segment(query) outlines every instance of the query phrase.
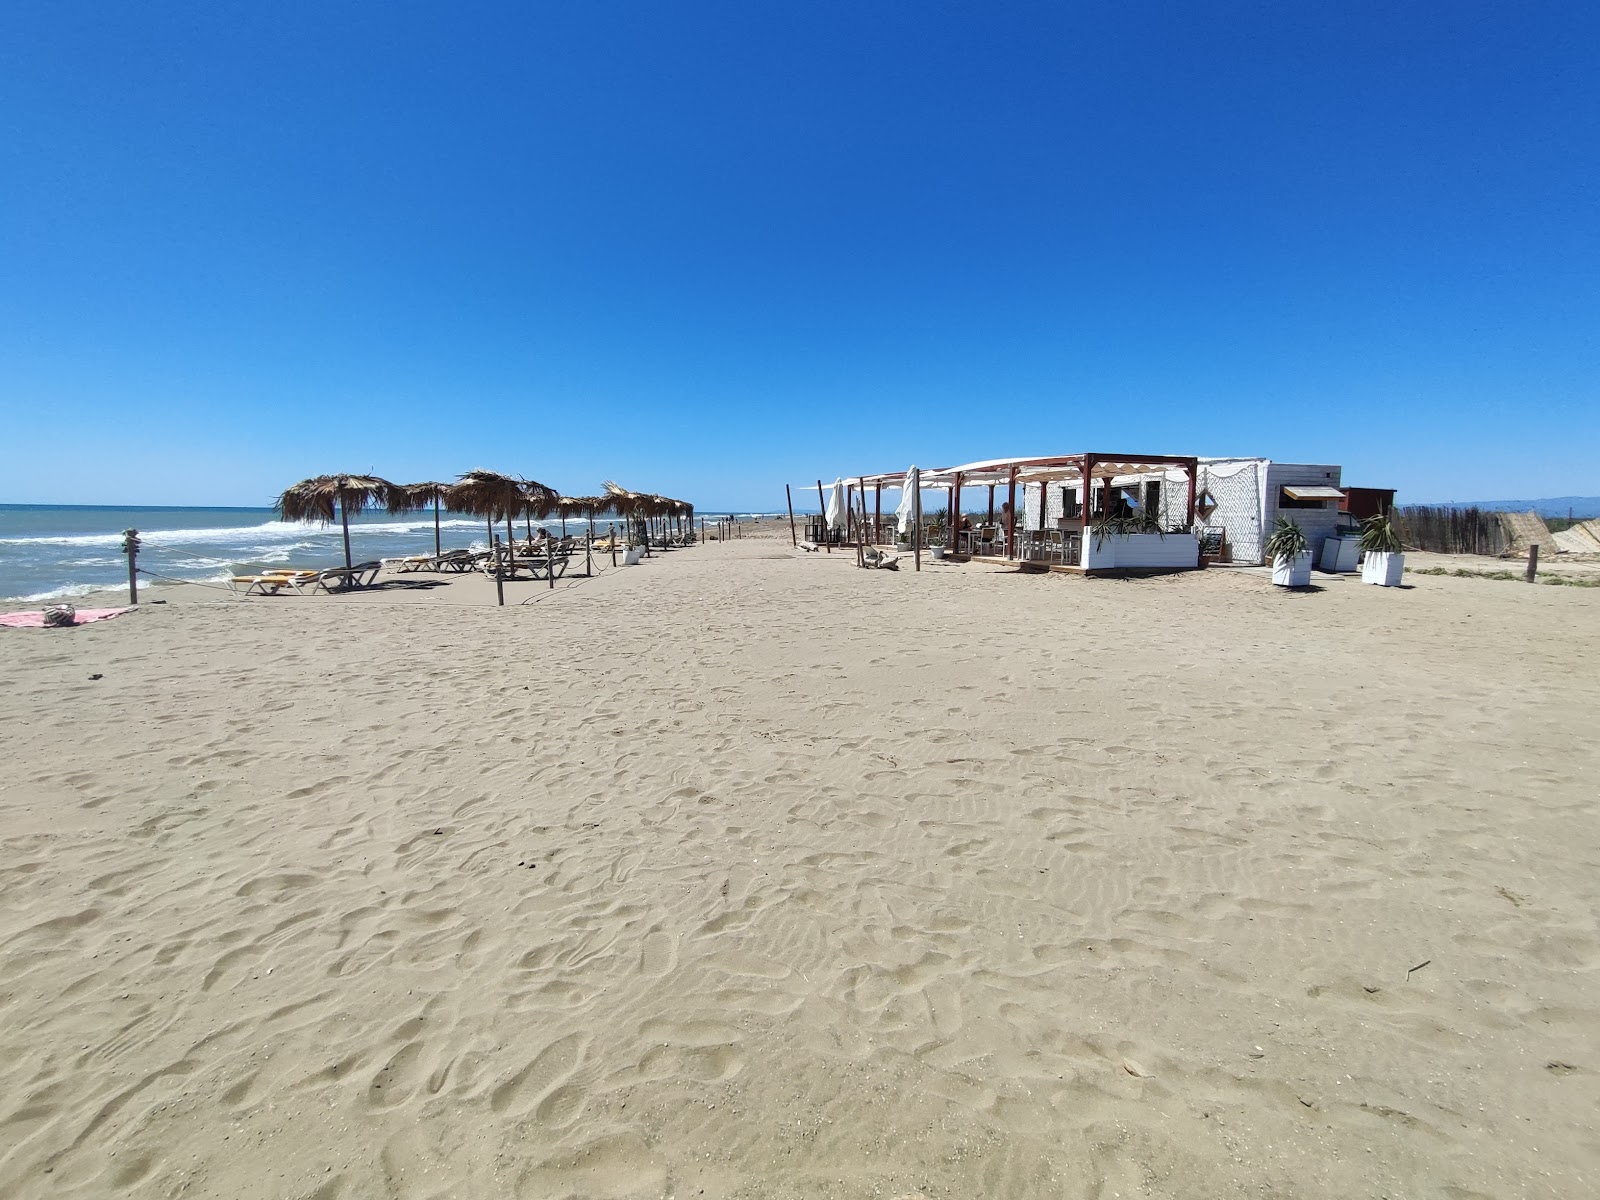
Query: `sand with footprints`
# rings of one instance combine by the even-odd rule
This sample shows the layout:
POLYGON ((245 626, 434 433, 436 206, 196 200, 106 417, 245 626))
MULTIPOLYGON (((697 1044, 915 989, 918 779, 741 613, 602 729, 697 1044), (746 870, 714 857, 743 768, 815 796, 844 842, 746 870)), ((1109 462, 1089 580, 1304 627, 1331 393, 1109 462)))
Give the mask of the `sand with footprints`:
POLYGON ((1600 1188, 1600 930, 1598 592, 1433 576, 1397 592, 1340 581, 1300 596, 1226 570, 1142 582, 1022 576, 974 565, 864 573, 845 555, 796 555, 785 535, 684 551, 506 610, 448 602, 483 589, 234 603, 186 592, 131 616, 74 631, 3 631, 5 748, 0 814, 0 1191, 7 1198, 990 1197, 1571 1198, 1600 1188))

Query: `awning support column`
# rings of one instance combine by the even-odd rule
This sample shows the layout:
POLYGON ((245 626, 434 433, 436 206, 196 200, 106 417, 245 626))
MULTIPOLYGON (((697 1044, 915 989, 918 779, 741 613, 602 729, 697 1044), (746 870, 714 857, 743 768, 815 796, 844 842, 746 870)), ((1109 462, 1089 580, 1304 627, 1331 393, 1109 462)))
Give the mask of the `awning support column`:
POLYGON ((950 492, 949 526, 947 530, 947 544, 951 553, 959 552, 960 530, 960 513, 961 475, 958 471, 955 476, 950 492))
POLYGON ((1013 559, 1017 558, 1015 542, 1017 466, 1012 465, 1009 474, 1006 542, 1008 559, 1013 559))

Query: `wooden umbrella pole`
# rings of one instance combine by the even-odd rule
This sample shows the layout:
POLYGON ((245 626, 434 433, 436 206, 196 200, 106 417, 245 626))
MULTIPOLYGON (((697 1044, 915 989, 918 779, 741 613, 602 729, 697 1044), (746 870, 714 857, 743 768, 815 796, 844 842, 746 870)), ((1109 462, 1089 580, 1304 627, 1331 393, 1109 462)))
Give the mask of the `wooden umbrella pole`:
POLYGON ((339 489, 338 500, 340 510, 343 535, 343 544, 347 570, 353 566, 348 525, 348 505, 343 489, 339 489))
POLYGON ((440 529, 440 499, 436 491, 435 496, 435 508, 436 558, 440 556, 442 552, 440 548, 441 544, 440 529))
POLYGON ((1016 558, 1015 543, 1015 522, 1017 467, 1012 465, 1009 475, 1006 542, 1007 546, 1007 558, 1016 558))
POLYGON ((915 558, 915 570, 920 572, 922 543, 923 539, 920 494, 920 477, 913 491, 913 511, 915 558))
POLYGON ((831 554, 831 531, 828 527, 826 515, 826 504, 823 498, 822 482, 819 478, 816 485, 819 499, 819 522, 821 526, 822 538, 826 552, 831 554))

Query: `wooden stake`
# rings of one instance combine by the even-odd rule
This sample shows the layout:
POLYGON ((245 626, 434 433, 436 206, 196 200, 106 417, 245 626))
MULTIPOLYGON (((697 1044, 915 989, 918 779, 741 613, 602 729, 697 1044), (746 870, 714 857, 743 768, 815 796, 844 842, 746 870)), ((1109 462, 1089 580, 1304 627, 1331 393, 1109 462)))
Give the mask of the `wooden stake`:
POLYGON ((1525 577, 1525 581, 1529 583, 1535 582, 1538 562, 1539 547, 1536 543, 1530 545, 1525 577))
POLYGON ((1013 559, 1017 558, 1015 545, 1017 467, 1014 465, 1010 468, 1008 490, 1008 515, 1006 540, 1007 544, 1007 557, 1013 559))
POLYGON ((822 482, 819 478, 816 485, 819 498, 819 519, 825 551, 831 555, 831 530, 828 525, 826 514, 826 503, 823 498, 822 482))
POLYGON ((914 541, 915 550, 914 569, 920 573, 921 555, 923 537, 920 495, 920 476, 917 485, 914 489, 913 501, 914 541))
POLYGON ((792 503, 792 495, 790 487, 787 483, 785 486, 786 496, 786 503, 788 508, 789 522, 791 526, 791 531, 792 543, 794 548, 798 548, 798 542, 792 503))
POLYGON ((136 529, 131 528, 124 531, 123 549, 128 559, 128 572, 130 605, 138 605, 138 593, 136 560, 141 543, 136 529))

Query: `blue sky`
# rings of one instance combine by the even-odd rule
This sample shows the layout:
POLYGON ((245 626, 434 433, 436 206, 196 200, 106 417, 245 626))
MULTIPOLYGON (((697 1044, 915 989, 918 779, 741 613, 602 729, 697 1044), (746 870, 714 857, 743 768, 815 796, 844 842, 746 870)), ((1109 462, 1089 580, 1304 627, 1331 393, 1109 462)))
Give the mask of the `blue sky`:
POLYGON ((12 2, 0 17, 0 410, 0 502, 262 503, 303 475, 368 468, 402 482, 488 466, 586 492, 608 477, 717 508, 781 507, 783 481, 1004 456, 1094 450, 1234 454, 1344 463, 1346 483, 1398 487, 1406 500, 1600 493, 1600 187, 1600 7, 1577 4, 760 3, 125 4, 12 2))

